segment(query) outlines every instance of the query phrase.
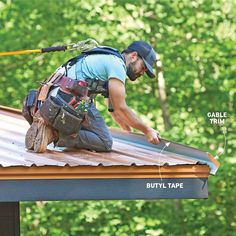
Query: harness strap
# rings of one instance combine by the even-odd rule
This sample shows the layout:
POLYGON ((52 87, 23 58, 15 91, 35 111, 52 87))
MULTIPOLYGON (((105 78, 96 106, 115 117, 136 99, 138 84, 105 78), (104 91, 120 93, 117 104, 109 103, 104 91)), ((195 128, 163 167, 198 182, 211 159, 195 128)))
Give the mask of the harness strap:
POLYGON ((98 89, 98 87, 106 88, 105 87, 105 86, 108 82, 107 81, 103 81, 96 78, 93 79, 87 78, 86 81, 88 84, 89 90, 93 91, 98 89))
POLYGON ((72 93, 73 94, 76 96, 87 96, 88 84, 86 81, 82 81, 74 80, 71 78, 64 76, 63 76, 53 85, 60 86, 60 89, 64 92, 70 94, 72 93))
POLYGON ((64 67, 65 67, 65 75, 67 76, 68 69, 67 68, 68 64, 70 66, 72 66, 79 60, 89 55, 101 54, 108 55, 112 55, 116 56, 124 61, 125 64, 125 59, 123 55, 116 49, 111 47, 104 46, 100 46, 87 51, 82 52, 80 55, 70 59, 61 66, 64 67))

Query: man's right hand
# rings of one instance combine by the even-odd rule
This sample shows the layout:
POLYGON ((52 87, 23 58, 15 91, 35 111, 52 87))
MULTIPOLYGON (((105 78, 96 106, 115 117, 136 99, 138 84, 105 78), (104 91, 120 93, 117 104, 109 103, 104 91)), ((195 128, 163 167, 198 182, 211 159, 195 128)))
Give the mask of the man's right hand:
POLYGON ((148 141, 149 142, 153 144, 157 144, 160 143, 160 140, 158 136, 159 136, 159 132, 151 128, 149 128, 147 132, 146 131, 145 135, 148 141))

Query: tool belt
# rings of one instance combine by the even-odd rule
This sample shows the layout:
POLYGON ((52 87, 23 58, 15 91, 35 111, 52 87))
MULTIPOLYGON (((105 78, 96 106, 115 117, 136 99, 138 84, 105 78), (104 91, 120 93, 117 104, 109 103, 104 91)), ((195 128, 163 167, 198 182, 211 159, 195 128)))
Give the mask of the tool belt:
POLYGON ((71 105, 67 103, 59 97, 55 97, 49 96, 46 100, 42 105, 39 110, 40 114, 48 124, 52 126, 53 128, 66 135, 70 135, 78 132, 84 119, 86 112, 80 111, 76 111, 71 105))
POLYGON ((50 90, 54 87, 58 87, 59 86, 61 90, 69 94, 74 94, 72 95, 80 97, 84 97, 88 96, 88 83, 84 81, 82 81, 74 80, 61 74, 57 73, 54 73, 48 80, 44 82, 40 89, 39 94, 38 100, 44 102, 46 99, 50 90))
POLYGON ((60 86, 60 89, 65 92, 68 93, 72 94, 78 97, 87 97, 88 95, 88 83, 84 81, 82 81, 74 80, 68 77, 64 76, 62 76, 58 82, 57 81, 56 85, 60 86))
POLYGON ((31 90, 25 99, 23 106, 22 113, 26 120, 32 125, 34 115, 38 109, 40 109, 40 113, 43 118, 53 127, 66 134, 72 134, 80 125, 86 112, 85 112, 84 108, 89 104, 86 102, 82 102, 83 98, 88 97, 92 99, 98 94, 102 94, 104 97, 108 97, 107 82, 96 79, 86 79, 86 81, 74 80, 70 78, 59 73, 55 73, 43 82, 41 87, 37 90, 31 90), (56 87, 60 87, 60 91, 72 96, 76 102, 74 105, 69 103, 73 101, 67 102, 61 102, 59 97, 53 98, 48 96, 49 92, 56 87))
MULTIPOLYGON (((66 135, 77 133, 80 128, 83 121, 87 112, 88 104, 84 100, 88 95, 88 82, 82 81, 74 80, 68 77, 62 75, 58 75, 53 82, 50 79, 44 86, 51 86, 45 90, 46 92, 51 90, 51 87, 60 87, 60 89, 55 97, 46 95, 47 98, 44 101, 39 110, 40 114, 48 124, 52 126, 53 128, 66 135), (63 98, 59 95, 64 94, 68 99, 63 98)), ((42 98, 45 98, 45 94, 43 94, 42 98)))

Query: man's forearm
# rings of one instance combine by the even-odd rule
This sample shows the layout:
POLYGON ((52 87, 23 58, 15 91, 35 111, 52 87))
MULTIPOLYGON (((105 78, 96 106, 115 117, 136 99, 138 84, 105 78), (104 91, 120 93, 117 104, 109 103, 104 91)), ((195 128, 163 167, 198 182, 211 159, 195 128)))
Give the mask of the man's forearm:
POLYGON ((145 134, 146 138, 150 143, 154 144, 158 144, 160 141, 158 137, 158 132, 150 127, 148 127, 127 105, 125 99, 125 89, 124 85, 121 81, 116 78, 110 78, 109 83, 109 93, 114 109, 114 111, 119 118, 127 125, 134 128, 139 130, 145 134))
POLYGON ((131 132, 132 130, 130 126, 123 121, 125 120, 122 120, 118 115, 117 116, 115 112, 111 112, 113 113, 110 113, 114 121, 118 124, 119 124, 120 127, 125 130, 131 132))
POLYGON ((123 120, 123 122, 132 127, 139 130, 145 134, 149 131, 149 127, 131 110, 128 106, 126 106, 120 109, 116 110, 115 111, 115 115, 121 117, 119 118, 123 120))

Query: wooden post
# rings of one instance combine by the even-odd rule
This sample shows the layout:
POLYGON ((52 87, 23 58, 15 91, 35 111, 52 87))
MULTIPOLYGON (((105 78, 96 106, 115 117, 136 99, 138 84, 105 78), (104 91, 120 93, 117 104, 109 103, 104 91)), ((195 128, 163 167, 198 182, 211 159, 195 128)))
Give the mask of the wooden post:
POLYGON ((0 202, 0 235, 3 236, 20 236, 20 221, 19 206, 19 202, 0 202))

